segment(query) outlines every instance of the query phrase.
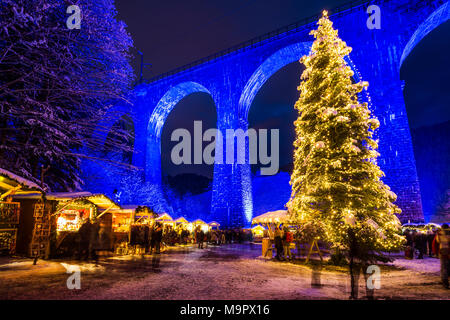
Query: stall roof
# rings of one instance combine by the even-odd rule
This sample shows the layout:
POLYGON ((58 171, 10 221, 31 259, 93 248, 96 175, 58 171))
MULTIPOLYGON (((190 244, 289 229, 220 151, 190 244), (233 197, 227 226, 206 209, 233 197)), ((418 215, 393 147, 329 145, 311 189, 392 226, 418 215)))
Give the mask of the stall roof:
POLYGON ((108 197, 103 194, 93 194, 89 192, 59 192, 57 193, 48 193, 46 196, 47 199, 52 200, 63 201, 67 201, 81 199, 85 199, 89 201, 95 205, 101 210, 110 209, 121 209, 121 207, 108 197))
POLYGON ((259 229, 262 230, 266 230, 267 228, 263 226, 258 224, 258 225, 255 226, 251 228, 251 230, 255 230, 259 229))
POLYGON ((210 221, 212 222, 208 223, 208 225, 213 226, 220 226, 220 224, 219 223, 215 221, 210 221))
POLYGON ((196 224, 206 224, 203 220, 199 219, 196 220, 191 223, 196 224))
POLYGON ((265 213, 252 219, 252 224, 258 224, 263 223, 261 224, 270 223, 284 223, 288 221, 289 220, 289 216, 287 212, 287 210, 276 210, 278 211, 273 211, 265 213))
MULTIPOLYGON (((112 200, 105 195, 101 194, 93 194, 90 192, 82 191, 84 192, 62 192, 48 193, 44 196, 49 200, 60 201, 70 201, 80 199, 85 199, 89 201, 95 205, 101 210, 105 210, 109 208, 112 209, 121 209, 121 207, 112 200)), ((23 199, 29 199, 38 198, 42 195, 36 192, 35 192, 25 195, 19 195, 14 198, 23 199)))
POLYGON ((168 214, 166 213, 164 213, 160 215, 155 219, 158 221, 173 221, 172 217, 168 214))
POLYGON ((50 193, 46 194, 46 198, 49 200, 55 200, 60 201, 73 200, 75 199, 88 197, 92 195, 92 193, 88 192, 56 192, 54 193, 50 193))
POLYGON ((189 223, 188 222, 184 217, 180 217, 176 219, 175 222, 185 223, 189 223))
POLYGON ((84 197, 84 198, 93 203, 100 209, 120 209, 121 207, 108 197, 106 195, 102 194, 92 194, 92 195, 84 197))
POLYGON ((6 192, 10 191, 14 191, 14 194, 27 194, 36 192, 41 193, 45 191, 42 188, 34 182, 19 176, 5 169, 0 168, 0 190, 5 190, 6 192))
POLYGON ((130 205, 121 205, 120 208, 113 208, 110 210, 112 213, 123 214, 131 214, 135 212, 138 206, 130 205))

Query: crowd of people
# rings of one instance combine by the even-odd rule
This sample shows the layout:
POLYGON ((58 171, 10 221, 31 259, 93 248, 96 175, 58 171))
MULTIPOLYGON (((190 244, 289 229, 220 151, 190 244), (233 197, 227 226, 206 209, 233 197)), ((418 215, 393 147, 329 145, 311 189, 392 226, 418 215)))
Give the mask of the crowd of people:
POLYGON ((129 245, 134 246, 139 246, 143 248, 145 253, 160 253, 163 247, 179 245, 196 244, 200 248, 204 248, 205 245, 218 245, 236 243, 241 243, 245 241, 251 240, 251 232, 245 232, 241 229, 212 230, 208 228, 206 230, 200 226, 195 227, 192 231, 182 226, 175 227, 172 225, 157 222, 151 225, 135 225, 131 226, 129 245))
POLYGON ((91 258, 97 261, 98 259, 98 251, 103 250, 110 250, 111 236, 105 229, 100 227, 99 221, 94 221, 92 222, 88 219, 80 228, 77 233, 76 242, 78 243, 78 247, 76 249, 76 255, 79 260, 87 260, 91 258))
POLYGON ((414 259, 416 255, 418 259, 423 259, 425 255, 432 257, 433 255, 433 250, 432 245, 434 240, 436 236, 437 230, 429 229, 430 230, 410 229, 406 228, 403 233, 406 239, 405 257, 409 259, 414 259))
POLYGON ((204 243, 214 245, 218 245, 236 243, 243 243, 244 241, 248 241, 252 239, 251 232, 245 232, 241 229, 212 230, 208 232, 204 232, 199 226, 194 231, 194 241, 198 246, 200 248, 204 248, 204 243))
POLYGON ((435 257, 440 259, 441 267, 441 274, 442 284, 447 288, 449 288, 450 258, 450 230, 448 224, 443 224, 441 228, 431 228, 427 230, 419 228, 407 228, 403 231, 406 238, 405 257, 409 259, 414 259, 417 254, 417 259, 423 259, 426 254, 430 257, 435 257))

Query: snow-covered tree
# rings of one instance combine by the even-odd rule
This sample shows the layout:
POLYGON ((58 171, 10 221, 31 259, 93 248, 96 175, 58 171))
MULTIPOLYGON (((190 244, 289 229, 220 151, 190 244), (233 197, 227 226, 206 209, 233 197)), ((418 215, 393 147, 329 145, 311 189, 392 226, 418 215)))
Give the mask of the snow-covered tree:
POLYGON ((292 195, 288 204, 294 220, 302 224, 313 224, 316 230, 322 230, 321 238, 329 242, 336 248, 340 248, 365 261, 382 258, 382 252, 397 249, 405 241, 400 234, 400 223, 395 214, 402 211, 393 203, 397 197, 381 179, 385 175, 376 163, 378 143, 373 137, 375 131, 379 126, 379 121, 371 114, 367 103, 358 102, 358 94, 368 86, 367 82, 352 83, 353 72, 344 59, 352 50, 339 37, 325 11, 323 17, 319 20, 317 29, 310 32, 315 37, 310 54, 300 59, 306 68, 301 77, 300 96, 294 107, 298 110, 298 118, 295 122, 296 134, 294 160, 294 170, 291 177, 292 195))
MULTIPOLYGON (((125 29, 124 23, 117 20, 113 0, 86 0, 72 1, 50 0, 1 0, 0 5, 0 165, 27 178, 41 178, 41 168, 46 168, 45 181, 53 190, 68 190, 79 189, 82 182, 79 171, 80 161, 89 149, 96 150, 103 148, 100 137, 106 128, 94 130, 100 121, 118 116, 109 111, 117 101, 127 101, 127 90, 133 78, 128 51, 132 45, 131 38, 125 29), (66 22, 70 15, 65 12, 70 5, 78 5, 81 10, 81 29, 68 29, 66 22)), ((125 139, 116 139, 109 146, 115 150, 130 148, 122 143, 125 139)), ((128 136, 127 131, 117 131, 116 136, 128 136)))

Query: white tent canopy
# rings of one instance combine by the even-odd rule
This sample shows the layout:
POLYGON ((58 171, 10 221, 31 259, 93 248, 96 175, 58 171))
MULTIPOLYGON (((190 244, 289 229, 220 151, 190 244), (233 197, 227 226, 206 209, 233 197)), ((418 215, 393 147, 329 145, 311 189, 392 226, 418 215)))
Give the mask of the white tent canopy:
POLYGON ((258 216, 253 218, 252 220, 252 224, 264 224, 275 223, 279 224, 282 223, 286 223, 289 219, 288 211, 286 210, 279 210, 275 211, 271 211, 258 216))

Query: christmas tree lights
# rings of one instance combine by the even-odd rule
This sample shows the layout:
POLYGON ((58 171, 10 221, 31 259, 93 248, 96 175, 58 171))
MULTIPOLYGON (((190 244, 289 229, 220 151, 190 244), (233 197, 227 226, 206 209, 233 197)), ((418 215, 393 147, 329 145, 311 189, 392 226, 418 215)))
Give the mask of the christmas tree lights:
POLYGON ((354 74, 344 59, 350 54, 351 49, 338 35, 327 15, 325 10, 322 17, 318 22, 318 28, 310 32, 315 38, 309 55, 303 57, 300 61, 306 68, 301 76, 300 96, 294 107, 298 110, 298 118, 295 122, 296 138, 294 145, 294 170, 291 177, 292 195, 288 205, 293 220, 303 225, 314 225, 316 230, 321 230, 320 237, 337 248, 348 249, 354 235, 360 246, 370 251, 388 251, 398 249, 405 240, 400 234, 400 223, 396 215, 402 212, 394 203, 396 196, 381 179, 385 175, 378 166, 376 160, 379 155, 377 151, 378 143, 373 137, 381 123, 372 115, 367 102, 358 102, 358 94, 368 87, 368 83, 363 81, 353 83, 352 78, 354 74))

